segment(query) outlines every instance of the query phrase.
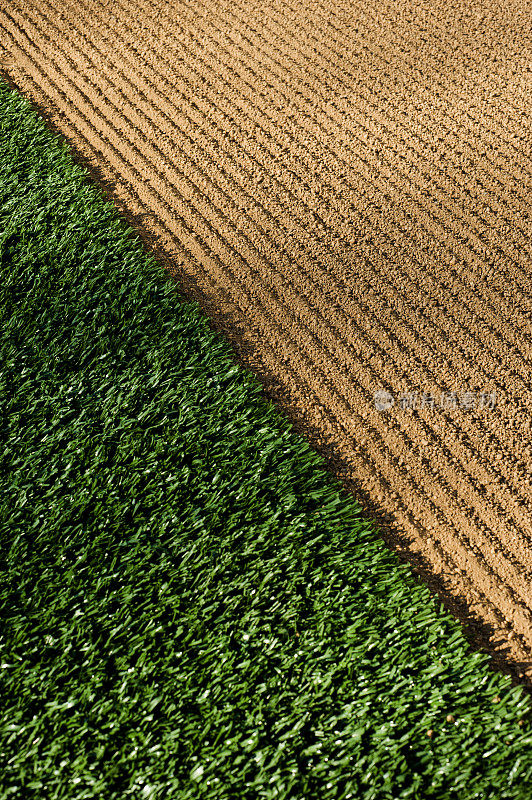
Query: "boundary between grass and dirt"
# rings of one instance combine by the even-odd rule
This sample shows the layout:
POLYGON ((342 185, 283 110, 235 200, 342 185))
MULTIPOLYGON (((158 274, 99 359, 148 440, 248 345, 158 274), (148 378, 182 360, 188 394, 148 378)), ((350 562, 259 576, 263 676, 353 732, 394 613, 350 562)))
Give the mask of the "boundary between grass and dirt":
POLYGON ((5 84, 0 86, 1 297, 2 503, 0 508, 2 713, 0 719, 0 750, 5 766, 0 798, 225 798, 481 798, 525 800, 532 792, 532 759, 529 694, 493 669, 490 656, 472 651, 460 626, 381 539, 379 529, 325 469, 325 464, 265 397, 259 382, 236 363, 230 347, 211 327, 196 302, 186 301, 114 208, 87 179, 87 169, 74 162, 67 144, 49 131, 31 104, 5 84))

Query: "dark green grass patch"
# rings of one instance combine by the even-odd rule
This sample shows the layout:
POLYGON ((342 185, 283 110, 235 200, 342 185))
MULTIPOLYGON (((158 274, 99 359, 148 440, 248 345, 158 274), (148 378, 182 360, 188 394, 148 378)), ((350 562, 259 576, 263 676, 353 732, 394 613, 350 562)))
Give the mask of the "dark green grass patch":
POLYGON ((357 505, 324 470, 322 461, 263 397, 258 383, 232 363, 228 346, 212 332, 195 304, 181 301, 178 292, 69 155, 22 98, 2 84, 0 88, 0 240, 1 410, 0 581, 1 633, 0 798, 202 800, 459 798, 524 799, 532 796, 532 739, 527 696, 489 668, 488 656, 470 653, 460 628, 386 548, 357 505))

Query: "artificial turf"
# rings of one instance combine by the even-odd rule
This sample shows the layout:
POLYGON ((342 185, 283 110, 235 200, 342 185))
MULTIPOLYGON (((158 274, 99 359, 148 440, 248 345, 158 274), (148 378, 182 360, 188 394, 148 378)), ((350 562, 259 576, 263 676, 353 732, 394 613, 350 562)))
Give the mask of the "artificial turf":
POLYGON ((2 82, 0 86, 0 322, 1 326, 0 667, 0 798, 234 800, 264 798, 284 800, 471 798, 528 800, 532 795, 532 740, 529 696, 490 668, 488 655, 471 652, 459 625, 383 544, 376 528, 324 468, 323 462, 266 400, 257 381, 233 362, 228 344, 213 332, 196 304, 186 301, 72 157, 65 143, 49 131, 28 102, 2 82))

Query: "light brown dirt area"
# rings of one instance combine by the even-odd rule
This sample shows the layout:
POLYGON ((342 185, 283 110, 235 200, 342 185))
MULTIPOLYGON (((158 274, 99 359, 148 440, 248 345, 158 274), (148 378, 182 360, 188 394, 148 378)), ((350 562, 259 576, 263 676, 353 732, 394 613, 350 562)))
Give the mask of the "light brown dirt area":
POLYGON ((422 575, 469 628, 470 635, 524 681, 532 676, 532 392, 531 175, 532 6, 528 2, 483 0, 139 0, 0 0, 0 61, 9 80, 37 105, 51 126, 62 134, 160 255, 188 297, 196 299, 233 344, 237 358, 259 376, 267 393, 328 460, 328 465, 378 521, 386 541, 422 575), (377 408, 375 392, 386 392, 377 408))

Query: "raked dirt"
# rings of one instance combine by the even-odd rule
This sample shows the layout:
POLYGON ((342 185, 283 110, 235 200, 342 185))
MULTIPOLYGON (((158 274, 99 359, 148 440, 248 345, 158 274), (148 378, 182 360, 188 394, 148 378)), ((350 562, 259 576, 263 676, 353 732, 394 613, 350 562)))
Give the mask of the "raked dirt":
POLYGON ((531 191, 532 9, 530 2, 482 0, 144 0, 0 0, 0 66, 12 83, 37 104, 54 129, 61 132, 159 254, 188 297, 197 298, 217 329, 226 333, 241 361, 256 373, 281 409, 329 460, 330 468, 379 520, 391 546, 411 561, 462 619, 476 620, 482 642, 526 681, 532 674, 532 328, 531 191))

